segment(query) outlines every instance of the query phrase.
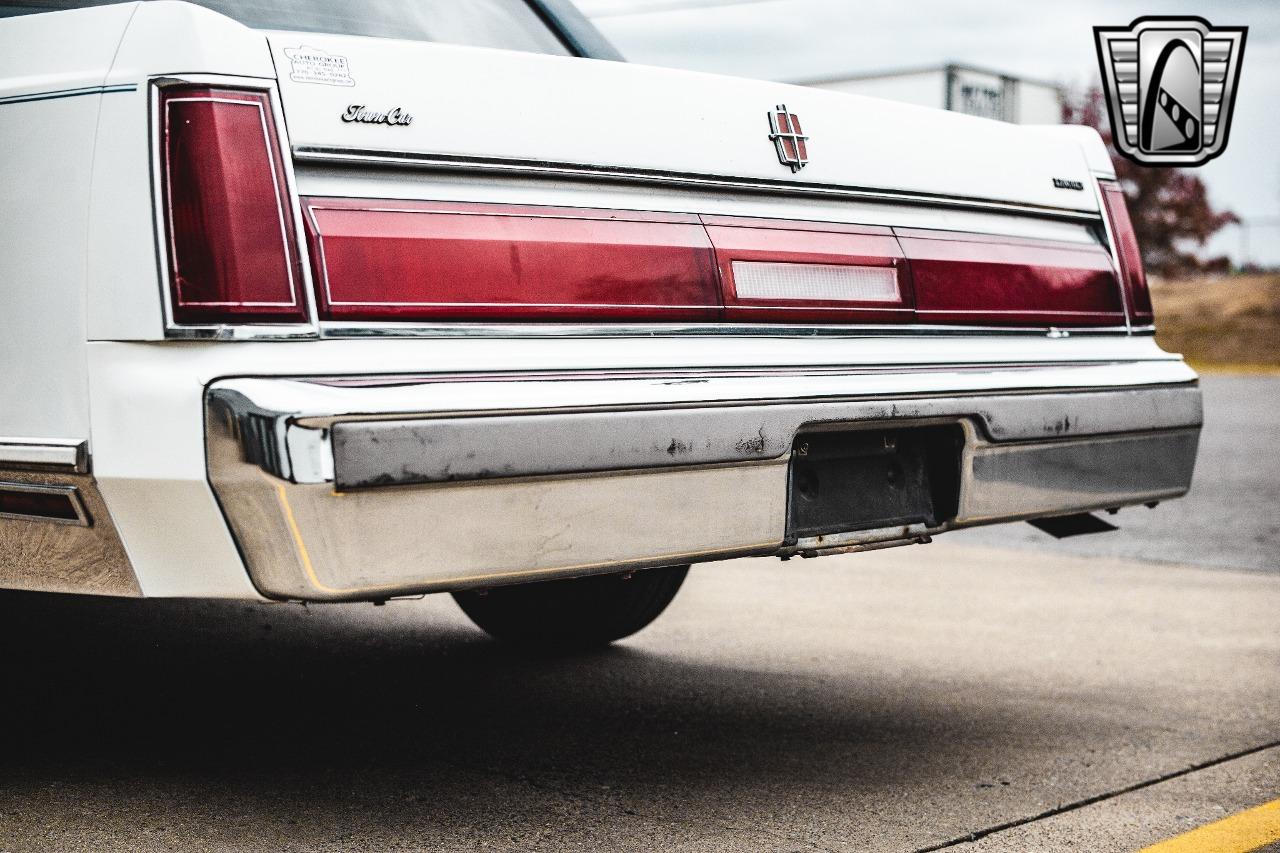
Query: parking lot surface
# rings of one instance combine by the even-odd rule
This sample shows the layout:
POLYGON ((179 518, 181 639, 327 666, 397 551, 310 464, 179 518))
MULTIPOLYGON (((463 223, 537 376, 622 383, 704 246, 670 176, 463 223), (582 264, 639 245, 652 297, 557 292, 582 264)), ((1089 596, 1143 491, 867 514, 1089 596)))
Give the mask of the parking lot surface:
MULTIPOLYGON (((231 850, 544 849, 917 850, 1273 742, 1280 730, 1280 576, 944 545, 806 562, 742 561, 697 569, 669 612, 650 629, 610 651, 564 659, 532 659, 502 651, 468 626, 444 597, 389 605, 316 607, 40 600, 6 619, 8 693, 0 803, 0 850, 231 850)), ((1033 829, 1064 846, 1074 838, 1092 850, 1131 850, 1206 818, 1273 799, 1280 790, 1280 747, 1240 759, 1248 773, 1204 772, 1183 778, 1204 805, 1198 810, 1137 797, 1071 813, 1033 829)))
MULTIPOLYGON (((1252 505, 1251 478, 1277 457, 1263 446, 1275 425, 1237 431, 1250 445, 1236 450, 1226 425, 1243 422, 1225 405, 1211 420, 1194 501, 1217 500, 1244 493, 1232 508, 1214 507, 1260 537, 1238 569, 1202 555, 1191 509, 1182 515, 1182 552, 1160 551, 1152 561, 1124 555, 1126 530, 1068 544, 956 533, 925 546, 808 561, 745 560, 697 567, 670 610, 650 629, 604 652, 561 658, 529 657, 500 648, 470 626, 446 596, 375 606, 111 601, 9 594, 0 599, 0 629, 6 665, 0 748, 0 850, 342 850, 1128 851, 1280 796, 1280 574, 1263 507, 1252 505)), ((1280 385, 1255 379, 1235 399, 1250 406, 1280 385)))

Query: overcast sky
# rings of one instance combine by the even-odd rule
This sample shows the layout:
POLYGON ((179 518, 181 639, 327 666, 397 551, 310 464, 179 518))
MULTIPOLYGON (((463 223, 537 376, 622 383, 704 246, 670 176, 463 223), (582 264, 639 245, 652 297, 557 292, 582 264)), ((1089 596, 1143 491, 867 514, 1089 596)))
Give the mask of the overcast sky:
MULTIPOLYGON (((1280 217, 1280 0, 1241 0, 1237 2, 1188 2, 1079 0, 1058 3, 934 0, 578 0, 578 4, 631 61, 787 81, 959 62, 989 67, 1017 76, 1051 79, 1076 88, 1097 83, 1098 69, 1092 31, 1094 25, 1127 25, 1136 17, 1153 14, 1197 14, 1215 24, 1249 27, 1229 145, 1225 153, 1196 171, 1208 185, 1212 202, 1247 218, 1280 217)), ((1280 225, 1252 229, 1250 245, 1253 260, 1280 265, 1280 225)), ((1240 258, 1241 234, 1232 228, 1213 242, 1210 249, 1240 258)))

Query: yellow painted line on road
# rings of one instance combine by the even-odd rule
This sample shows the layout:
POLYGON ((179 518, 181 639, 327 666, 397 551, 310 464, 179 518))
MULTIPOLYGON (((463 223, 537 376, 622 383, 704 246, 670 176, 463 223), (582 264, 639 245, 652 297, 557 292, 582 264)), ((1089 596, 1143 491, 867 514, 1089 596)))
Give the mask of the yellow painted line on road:
POLYGON ((1275 800, 1144 848, 1140 853, 1248 853, 1280 840, 1280 800, 1275 800))

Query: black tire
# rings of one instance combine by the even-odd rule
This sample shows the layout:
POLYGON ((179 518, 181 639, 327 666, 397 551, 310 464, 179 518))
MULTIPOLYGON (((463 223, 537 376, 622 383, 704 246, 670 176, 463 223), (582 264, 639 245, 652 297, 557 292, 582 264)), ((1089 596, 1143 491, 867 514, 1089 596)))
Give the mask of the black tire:
POLYGON ((639 571, 625 575, 617 574, 498 587, 484 592, 468 591, 453 593, 455 600, 467 616, 480 628, 498 640, 539 649, 576 650, 602 646, 637 632, 655 620, 671 602, 686 577, 689 565, 639 571))

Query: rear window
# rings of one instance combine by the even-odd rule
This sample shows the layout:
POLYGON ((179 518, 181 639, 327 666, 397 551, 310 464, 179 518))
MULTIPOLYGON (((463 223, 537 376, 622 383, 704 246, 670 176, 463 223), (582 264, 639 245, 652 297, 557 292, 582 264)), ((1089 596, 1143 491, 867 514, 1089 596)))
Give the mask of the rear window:
MULTIPOLYGON (((192 0, 253 28, 287 30, 406 39, 565 55, 570 51, 524 0, 315 0, 192 0)), ((0 0, 0 17, 106 5, 112 0, 0 0)))

